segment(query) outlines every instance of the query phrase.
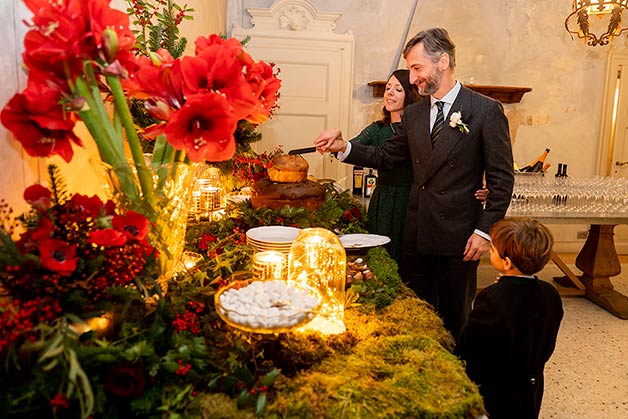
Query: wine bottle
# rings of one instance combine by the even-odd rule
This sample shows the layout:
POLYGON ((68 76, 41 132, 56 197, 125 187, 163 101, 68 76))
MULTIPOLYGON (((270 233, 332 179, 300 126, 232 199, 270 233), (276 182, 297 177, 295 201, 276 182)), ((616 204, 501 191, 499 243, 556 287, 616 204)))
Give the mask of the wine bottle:
POLYGON ((369 169, 369 173, 365 176, 365 189, 364 196, 366 197, 370 197, 372 196, 374 191, 377 184, 377 176, 373 173, 373 169, 369 169))
POLYGON ((353 195, 358 195, 362 196, 363 192, 363 184, 364 172, 364 168, 360 166, 353 166, 353 195))
POLYGON ((543 167, 545 163, 545 160, 550 151, 550 149, 546 148, 544 152, 532 162, 528 165, 520 169, 521 172, 543 172, 543 167))

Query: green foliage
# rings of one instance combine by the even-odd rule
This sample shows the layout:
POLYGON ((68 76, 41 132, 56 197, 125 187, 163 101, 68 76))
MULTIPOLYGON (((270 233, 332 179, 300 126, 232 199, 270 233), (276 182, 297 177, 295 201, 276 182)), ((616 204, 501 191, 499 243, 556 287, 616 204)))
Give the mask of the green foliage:
POLYGON ((55 164, 50 164, 47 169, 49 177, 50 185, 50 190, 52 194, 51 200, 53 205, 63 205, 68 199, 67 185, 59 168, 55 164))
POLYGON ((359 294, 360 309, 381 308, 389 306, 398 295, 402 286, 402 282, 398 272, 398 268, 396 262, 392 260, 385 249, 381 247, 376 247, 368 251, 368 255, 369 265, 373 271, 378 272, 374 279, 370 280, 354 281, 351 285, 352 290, 359 294))
POLYGON ((187 44, 187 39, 180 36, 179 25, 184 20, 191 20, 194 9, 187 5, 181 6, 171 0, 126 0, 128 5, 127 12, 132 19, 132 24, 139 28, 133 31, 136 37, 136 47, 142 54, 147 55, 161 48, 167 49, 173 58, 181 57, 187 44))

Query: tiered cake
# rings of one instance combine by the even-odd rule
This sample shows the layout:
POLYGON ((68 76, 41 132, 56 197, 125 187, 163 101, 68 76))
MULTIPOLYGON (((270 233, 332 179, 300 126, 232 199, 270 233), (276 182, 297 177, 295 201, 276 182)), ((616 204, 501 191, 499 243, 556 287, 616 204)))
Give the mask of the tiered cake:
POLYGON ((254 209, 264 207, 278 209, 284 206, 303 207, 312 211, 318 209, 323 203, 325 199, 325 187, 317 182, 307 179, 309 164, 304 158, 298 155, 282 155, 274 157, 272 167, 268 169, 269 177, 259 180, 251 188, 251 203, 254 209))

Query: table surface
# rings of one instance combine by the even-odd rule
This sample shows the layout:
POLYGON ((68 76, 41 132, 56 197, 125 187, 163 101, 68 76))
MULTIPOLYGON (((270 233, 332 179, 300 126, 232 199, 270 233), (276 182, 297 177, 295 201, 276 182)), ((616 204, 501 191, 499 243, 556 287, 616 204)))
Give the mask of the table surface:
POLYGON ((555 211, 540 212, 528 211, 513 211, 509 210, 505 217, 528 217, 533 218, 540 222, 548 224, 586 224, 607 225, 628 224, 628 213, 603 213, 555 211))

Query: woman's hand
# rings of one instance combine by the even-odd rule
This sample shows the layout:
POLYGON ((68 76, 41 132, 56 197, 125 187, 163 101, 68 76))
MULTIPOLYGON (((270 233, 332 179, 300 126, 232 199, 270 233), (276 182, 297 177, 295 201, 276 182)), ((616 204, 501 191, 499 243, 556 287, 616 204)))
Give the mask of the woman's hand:
POLYGON ((475 193, 475 198, 480 201, 484 204, 486 201, 487 197, 489 193, 489 190, 485 188, 478 190, 475 193))
POLYGON ((346 150, 347 144, 345 140, 343 140, 341 131, 337 129, 331 129, 322 131, 314 141, 314 144, 318 152, 322 154, 326 152, 343 152, 346 150))

